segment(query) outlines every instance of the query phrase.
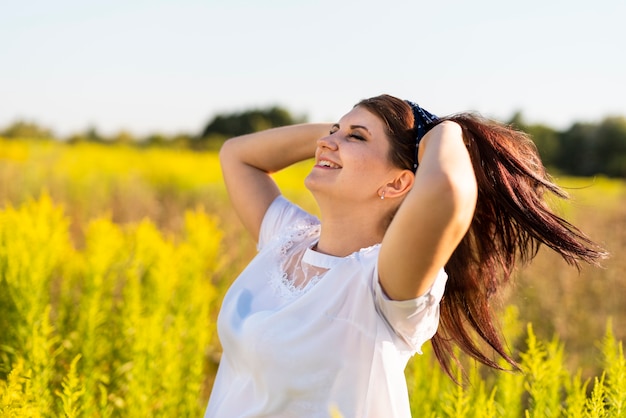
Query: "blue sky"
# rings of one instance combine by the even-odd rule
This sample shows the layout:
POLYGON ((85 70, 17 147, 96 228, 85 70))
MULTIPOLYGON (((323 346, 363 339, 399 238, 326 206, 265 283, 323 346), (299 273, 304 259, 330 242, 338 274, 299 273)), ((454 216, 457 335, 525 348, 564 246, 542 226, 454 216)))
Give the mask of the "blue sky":
POLYGON ((153 1, 0 0, 0 128, 18 119, 37 122, 64 136, 94 126, 107 135, 125 129, 133 134, 199 132, 214 114, 277 104, 314 121, 336 121, 359 99, 387 92, 411 100, 440 115, 472 110, 498 119, 507 119, 517 110, 522 111, 528 121, 566 129, 573 121, 598 121, 609 115, 626 115, 626 2, 622 0, 570 1, 441 0, 428 2, 413 0, 308 0, 204 0, 153 1))

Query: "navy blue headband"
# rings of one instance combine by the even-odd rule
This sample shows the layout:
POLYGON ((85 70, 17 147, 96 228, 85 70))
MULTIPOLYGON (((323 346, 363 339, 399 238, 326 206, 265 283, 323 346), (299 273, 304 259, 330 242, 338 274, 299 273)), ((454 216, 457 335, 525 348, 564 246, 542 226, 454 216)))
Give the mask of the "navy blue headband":
POLYGON ((422 108, 417 104, 413 102, 407 100, 406 102, 410 105, 413 112, 414 118, 414 127, 417 132, 415 147, 415 152, 413 169, 416 170, 418 165, 418 152, 419 144, 422 139, 426 133, 428 125, 432 124, 439 119, 436 115, 434 115, 422 108))

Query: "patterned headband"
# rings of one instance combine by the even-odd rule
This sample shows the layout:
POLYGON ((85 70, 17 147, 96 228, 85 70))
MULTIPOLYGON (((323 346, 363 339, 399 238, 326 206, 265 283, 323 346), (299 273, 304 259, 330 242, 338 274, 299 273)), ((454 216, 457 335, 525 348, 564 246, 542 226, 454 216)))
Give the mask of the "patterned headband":
POLYGON ((422 139, 426 133, 428 125, 432 124, 439 119, 436 115, 434 115, 422 108, 417 104, 413 102, 407 100, 406 102, 409 104, 413 112, 414 118, 414 127, 417 132, 415 147, 414 163, 413 167, 414 171, 417 169, 418 163, 418 154, 419 144, 422 139))

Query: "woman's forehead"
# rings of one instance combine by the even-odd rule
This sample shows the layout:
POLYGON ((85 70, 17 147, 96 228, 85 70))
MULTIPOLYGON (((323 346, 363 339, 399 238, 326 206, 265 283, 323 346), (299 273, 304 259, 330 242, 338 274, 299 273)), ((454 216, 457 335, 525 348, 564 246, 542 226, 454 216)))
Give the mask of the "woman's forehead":
POLYGON ((344 127, 344 125, 352 126, 353 125, 365 127, 371 132, 379 131, 383 132, 383 123, 378 116, 363 107, 357 106, 341 118, 339 122, 340 126, 344 127))

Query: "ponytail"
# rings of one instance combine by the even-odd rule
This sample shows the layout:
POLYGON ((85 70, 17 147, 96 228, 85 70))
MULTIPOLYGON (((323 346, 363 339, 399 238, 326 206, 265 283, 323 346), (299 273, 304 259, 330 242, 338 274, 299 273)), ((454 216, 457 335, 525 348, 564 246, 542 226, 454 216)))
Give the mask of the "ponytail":
POLYGON ((488 345, 516 370, 520 367, 507 351, 494 320, 493 300, 502 286, 508 283, 515 266, 529 264, 543 244, 556 252, 569 264, 579 269, 581 262, 597 265, 607 254, 576 227, 553 212, 545 201, 546 191, 566 200, 567 194, 551 180, 544 167, 534 144, 528 135, 502 124, 471 114, 459 114, 441 120, 453 120, 461 126, 472 162, 478 186, 478 197, 475 213, 468 231, 452 255, 445 267, 449 277, 445 294, 441 302, 440 326, 432 341, 435 355, 445 371, 453 378, 450 363, 451 359, 459 363, 453 351, 453 343, 467 354, 482 363, 497 369, 503 369, 499 362, 486 353, 480 340, 488 345))

